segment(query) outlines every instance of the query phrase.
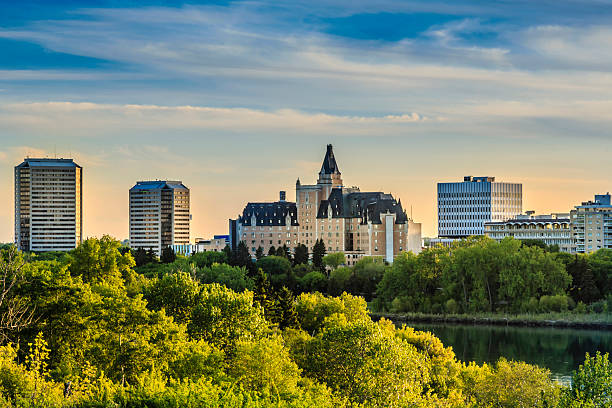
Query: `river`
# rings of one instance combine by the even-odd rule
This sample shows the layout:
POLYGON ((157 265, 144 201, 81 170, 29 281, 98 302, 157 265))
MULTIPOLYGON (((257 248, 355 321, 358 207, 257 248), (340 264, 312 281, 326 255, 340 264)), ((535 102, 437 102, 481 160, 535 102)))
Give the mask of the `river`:
POLYGON ((501 357, 511 360, 518 360, 550 369, 554 378, 563 383, 569 382, 572 371, 577 369, 583 363, 585 353, 589 352, 592 356, 597 350, 603 353, 608 352, 612 355, 612 331, 606 331, 558 328, 470 325, 446 323, 409 323, 407 325, 419 330, 432 332, 447 346, 452 346, 457 358, 465 362, 474 361, 480 364, 484 362, 493 363, 501 357))

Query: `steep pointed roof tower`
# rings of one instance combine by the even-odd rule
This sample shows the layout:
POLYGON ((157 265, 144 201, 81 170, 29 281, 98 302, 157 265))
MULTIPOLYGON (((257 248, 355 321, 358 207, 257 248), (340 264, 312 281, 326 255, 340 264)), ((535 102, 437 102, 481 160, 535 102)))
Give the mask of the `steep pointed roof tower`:
POLYGON ((320 174, 341 174, 339 170, 334 156, 332 144, 328 144, 326 153, 323 162, 321 169, 320 174))
MULTIPOLYGON (((340 172, 333 152, 333 148, 331 144, 328 144, 326 152, 319 175, 319 180, 318 178, 317 184, 321 185, 322 184, 331 185, 331 187, 341 187, 342 185, 341 173, 340 172)), ((328 190, 324 196, 327 197, 332 190, 328 190)))

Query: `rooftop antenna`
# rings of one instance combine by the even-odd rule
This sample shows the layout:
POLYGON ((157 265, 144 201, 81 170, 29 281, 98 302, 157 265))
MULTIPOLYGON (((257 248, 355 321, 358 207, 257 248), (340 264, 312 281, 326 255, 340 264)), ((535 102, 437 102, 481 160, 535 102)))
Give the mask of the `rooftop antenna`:
POLYGON ((57 159, 56 144, 54 144, 54 158, 57 159))

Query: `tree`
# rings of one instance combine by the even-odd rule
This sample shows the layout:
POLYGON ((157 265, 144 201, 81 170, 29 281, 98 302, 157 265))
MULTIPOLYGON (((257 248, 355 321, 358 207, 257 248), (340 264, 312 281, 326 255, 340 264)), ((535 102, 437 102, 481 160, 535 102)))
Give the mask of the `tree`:
POLYGON ((261 259, 264 255, 263 248, 260 246, 258 246, 255 256, 257 260, 261 259))
POLYGON ((318 271, 312 271, 299 280, 302 290, 309 292, 325 292, 328 285, 328 280, 326 276, 322 273, 318 271))
POLYGON ((415 347, 394 336, 392 331, 381 330, 378 324, 366 321, 348 322, 336 318, 328 321, 325 329, 316 335, 306 346, 306 357, 302 364, 305 375, 324 383, 355 405, 364 404, 368 406, 387 407, 419 406, 423 387, 421 367, 427 365, 425 357, 417 352, 415 347))
POLYGON ((160 260, 162 263, 167 264, 174 262, 176 259, 176 255, 173 249, 169 246, 168 246, 164 248, 163 247, 161 255, 160 260))
POLYGON ((571 387, 565 390, 558 408, 576 408, 585 407, 602 408, 612 406, 612 364, 609 358, 609 354, 601 355, 598 351, 595 356, 591 357, 587 352, 584 362, 577 371, 573 371, 571 387))
POLYGON ((291 291, 287 287, 283 287, 276 293, 276 301, 278 313, 278 324, 280 329, 291 328, 299 328, 299 324, 295 307, 295 299, 291 291))
POLYGON ((140 247, 135 250, 131 251, 132 255, 134 258, 136 267, 139 267, 151 262, 153 260, 150 260, 146 250, 144 248, 140 247))
POLYGON ((275 247, 273 246, 272 245, 269 249, 269 250, 267 254, 269 256, 275 256, 277 255, 277 251, 275 247))
POLYGON ((315 268, 324 271, 323 258, 326 253, 325 245, 322 239, 318 239, 315 243, 313 247, 312 261, 315 268))
POLYGON ((291 288, 295 288, 295 280, 291 266, 291 264, 289 260, 283 257, 275 256, 267 256, 257 261, 256 266, 269 275, 270 281, 274 288, 279 289, 283 286, 287 286, 291 288))
POLYGON ((109 282, 119 286, 123 286, 122 276, 134 267, 135 263, 130 253, 122 254, 118 251, 121 245, 118 241, 106 235, 101 238, 89 238, 76 248, 68 253, 67 258, 68 268, 73 276, 81 276, 85 282, 98 283, 104 281, 109 282))
POLYGON ((281 257, 288 259, 287 252, 285 249, 287 247, 283 247, 279 246, 276 250, 276 256, 281 257))
POLYGON ((198 268, 209 267, 215 263, 220 264, 225 264, 229 263, 225 251, 205 251, 203 252, 195 253, 190 256, 189 260, 194 263, 198 268))
POLYGON ((273 291, 271 287, 267 276, 260 267, 255 278, 253 299, 262 309, 267 320, 272 321, 272 320, 276 314, 276 308, 273 291))
POLYGON ((254 286, 254 282, 248 275, 246 268, 242 267, 232 266, 225 264, 219 264, 215 263, 208 267, 203 268, 196 273, 201 282, 207 284, 214 283, 218 283, 227 287, 237 292, 241 292, 247 289, 252 290, 254 286))
POLYGON ((230 264, 233 266, 245 267, 249 272, 253 273, 253 262, 250 254, 246 245, 244 241, 240 241, 236 249, 232 254, 232 258, 230 264))
POLYGON ((293 263, 295 265, 304 264, 308 264, 309 258, 308 247, 305 245, 300 243, 296 247, 294 252, 293 263))
POLYGON ((230 373, 242 383, 248 390, 278 394, 284 394, 295 392, 297 388, 297 383, 300 377, 300 370, 290 357, 288 350, 284 347, 282 337, 278 336, 273 336, 253 341, 241 341, 237 343, 235 356, 230 367, 230 373))
POLYGON ((384 260, 380 257, 363 257, 357 262, 353 268, 353 275, 350 281, 350 291, 354 294, 364 296, 367 301, 370 301, 374 296, 378 284, 384 275, 385 267, 384 260))
POLYGON ((346 257, 344 253, 342 252, 337 252, 335 253, 331 253, 324 256, 322 260, 322 263, 326 266, 332 269, 332 270, 338 268, 338 266, 342 265, 346 263, 346 257))
POLYGON ((17 295, 16 291, 21 284, 25 282, 23 270, 25 263, 22 254, 12 245, 5 249, 0 250, 0 278, 1 282, 0 291, 0 343, 4 343, 12 337, 13 333, 17 333, 26 328, 32 323, 34 315, 34 310, 25 298, 17 295))
POLYGON ((575 255, 574 261, 567 265, 567 270, 572 277, 572 287, 570 290, 570 294, 575 301, 581 301, 586 304, 593 302, 600 297, 600 293, 597 287, 589 264, 585 256, 575 255))
POLYGON ((177 271, 173 273, 164 275, 161 279, 155 279, 148 290, 145 297, 148 301, 149 307, 155 310, 165 309, 166 313, 180 323, 188 323, 191 317, 192 311, 199 301, 200 291, 200 285, 193 278, 190 274, 182 271, 177 271))
POLYGON ((218 284, 202 285, 200 301, 193 310, 190 322, 187 327, 189 333, 193 338, 203 340, 228 352, 233 352, 236 343, 242 340, 258 339, 262 337, 267 326, 262 309, 259 305, 254 307, 253 293, 249 291, 238 293, 218 284))
POLYGON ((226 244, 222 251, 225 254, 227 261, 225 261, 231 265, 233 265, 233 252, 229 244, 226 244))

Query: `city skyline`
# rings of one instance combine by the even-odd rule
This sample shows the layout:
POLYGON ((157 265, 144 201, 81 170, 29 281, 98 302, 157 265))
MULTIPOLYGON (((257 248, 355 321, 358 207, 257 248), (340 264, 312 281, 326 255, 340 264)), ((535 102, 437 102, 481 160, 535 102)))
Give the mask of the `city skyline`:
POLYGON ((449 4, 419 1, 354 2, 340 6, 332 2, 223 2, 215 4, 149 1, 131 1, 119 8, 116 1, 47 2, 28 0, 3 5, 0 21, 0 187, 5 193, 0 204, 0 242, 13 241, 13 167, 27 157, 73 157, 84 169, 84 237, 109 234, 121 239, 128 238, 128 190, 138 179, 181 179, 192 189, 192 235, 205 237, 227 232, 227 219, 237 216, 246 200, 266 201, 285 188, 291 201, 295 178, 305 178, 318 168, 321 146, 332 142, 342 163, 345 185, 359 184, 366 191, 392 192, 423 226, 423 236, 436 236, 436 184, 471 175, 495 176, 497 180, 523 184, 523 209, 544 213, 567 212, 589 197, 609 191, 610 107, 609 47, 611 6, 595 1, 480 3, 460 1, 449 4))

